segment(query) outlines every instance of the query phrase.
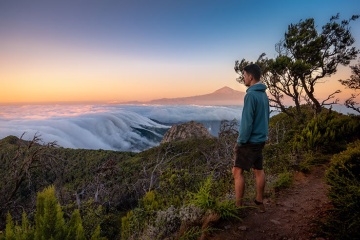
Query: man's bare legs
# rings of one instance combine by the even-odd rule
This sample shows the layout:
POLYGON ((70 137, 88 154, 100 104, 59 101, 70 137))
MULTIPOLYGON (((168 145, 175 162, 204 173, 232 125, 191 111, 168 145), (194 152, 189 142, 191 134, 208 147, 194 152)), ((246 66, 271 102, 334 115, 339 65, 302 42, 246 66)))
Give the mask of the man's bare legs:
POLYGON ((262 203, 263 201, 263 197, 265 185, 265 175, 264 170, 260 170, 254 169, 255 176, 256 180, 256 201, 262 203))
POLYGON ((245 171, 242 169, 237 167, 233 167, 232 171, 234 179, 235 190, 236 206, 238 207, 242 206, 243 203, 242 202, 244 194, 245 186, 245 181, 243 173, 245 171))
MULTIPOLYGON (((236 167, 233 167, 232 171, 234 179, 235 190, 236 206, 238 207, 242 206, 243 202, 243 198, 245 189, 245 185, 244 170, 240 168, 236 167)), ((256 180, 256 198, 255 198, 257 202, 262 203, 263 201, 263 197, 265 186, 265 175, 264 170, 260 170, 254 169, 254 172, 256 180)))

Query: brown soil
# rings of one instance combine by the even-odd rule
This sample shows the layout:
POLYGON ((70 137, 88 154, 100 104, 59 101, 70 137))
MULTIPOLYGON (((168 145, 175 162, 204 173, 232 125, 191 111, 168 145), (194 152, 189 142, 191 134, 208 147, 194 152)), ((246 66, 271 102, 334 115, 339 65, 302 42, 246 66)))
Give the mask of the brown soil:
POLYGON ((266 209, 266 213, 261 213, 256 209, 252 208, 243 211, 243 222, 223 222, 213 228, 220 228, 220 231, 216 231, 206 238, 210 240, 233 240, 244 239, 249 240, 258 239, 256 240, 265 239, 290 239, 294 240, 307 239, 323 239, 318 234, 318 222, 325 218, 325 213, 331 206, 327 197, 327 186, 324 180, 325 166, 316 166, 309 174, 300 173, 296 173, 293 186, 291 188, 284 190, 277 194, 275 199, 267 199, 264 201, 266 209))

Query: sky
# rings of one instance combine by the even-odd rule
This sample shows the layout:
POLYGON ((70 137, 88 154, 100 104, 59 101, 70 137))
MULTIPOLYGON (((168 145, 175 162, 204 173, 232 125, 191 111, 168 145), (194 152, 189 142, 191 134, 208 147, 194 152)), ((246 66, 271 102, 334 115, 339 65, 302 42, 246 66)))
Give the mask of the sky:
MULTIPOLYGON (((330 17, 340 12, 340 19, 348 19, 354 14, 360 14, 360 0, 261 0, 255 1, 229 0, 65 0, 0 0, 0 104, 21 103, 84 102, 102 102, 111 103, 137 100, 144 101, 162 98, 185 97, 210 93, 225 86, 241 91, 246 91, 245 87, 236 82, 235 61, 244 58, 254 62, 262 52, 270 58, 276 57, 275 44, 283 38, 289 24, 297 24, 301 19, 314 18, 319 29, 329 21, 330 17)), ((336 76, 317 88, 315 93, 321 98, 338 89, 345 90, 335 79, 347 79, 351 73, 349 68, 341 68, 336 76)), ((356 40, 355 47, 360 48, 360 20, 351 23, 351 32, 356 40)))

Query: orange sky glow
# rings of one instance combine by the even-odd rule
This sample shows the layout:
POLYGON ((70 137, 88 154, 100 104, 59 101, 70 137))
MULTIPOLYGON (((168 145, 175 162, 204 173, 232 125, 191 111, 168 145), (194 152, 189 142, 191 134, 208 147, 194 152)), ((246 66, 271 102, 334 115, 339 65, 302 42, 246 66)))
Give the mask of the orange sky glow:
MULTIPOLYGON (((175 1, 171 4, 166 1, 145 1, 141 4, 133 2, 124 3, 108 1, 88 1, 85 8, 81 2, 65 1, 47 1, 37 4, 19 0, 16 5, 11 1, 0 2, 0 104, 72 102, 99 102, 108 103, 134 101, 147 101, 155 99, 185 97, 210 93, 225 86, 241 91, 246 91, 245 87, 236 82, 237 75, 234 71, 234 62, 243 58, 254 62, 263 51, 270 58, 276 57, 275 45, 284 35, 289 24, 296 23, 302 19, 313 18, 319 28, 329 21, 330 17, 340 12, 340 19, 346 19, 359 12, 353 12, 360 7, 360 2, 356 0, 310 1, 263 1, 258 9, 258 19, 254 19, 250 13, 253 7, 250 2, 232 1, 203 4, 192 1, 175 1)), ((321 99, 339 89, 343 92, 337 95, 341 102, 355 92, 343 88, 337 80, 350 78, 350 68, 339 68, 338 73, 325 83, 317 85, 315 95, 321 99)), ((360 19, 351 24, 356 47, 360 49, 360 19)))

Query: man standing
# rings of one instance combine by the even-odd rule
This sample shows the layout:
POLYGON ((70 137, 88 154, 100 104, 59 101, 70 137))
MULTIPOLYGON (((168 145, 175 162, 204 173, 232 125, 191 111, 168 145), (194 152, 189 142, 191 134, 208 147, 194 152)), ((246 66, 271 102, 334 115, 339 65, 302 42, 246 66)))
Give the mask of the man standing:
POLYGON ((235 157, 232 171, 235 185, 236 206, 242 206, 245 187, 244 171, 248 171, 253 167, 256 179, 256 197, 254 201, 261 212, 265 211, 263 200, 263 196, 265 185, 265 174, 263 168, 263 158, 262 151, 268 136, 269 110, 269 101, 265 92, 266 86, 260 82, 261 70, 259 66, 255 64, 250 64, 244 68, 243 73, 245 86, 248 86, 244 100, 244 104, 241 121, 240 120, 239 135, 234 150, 235 157))

